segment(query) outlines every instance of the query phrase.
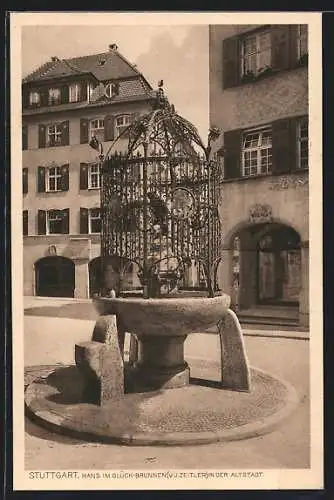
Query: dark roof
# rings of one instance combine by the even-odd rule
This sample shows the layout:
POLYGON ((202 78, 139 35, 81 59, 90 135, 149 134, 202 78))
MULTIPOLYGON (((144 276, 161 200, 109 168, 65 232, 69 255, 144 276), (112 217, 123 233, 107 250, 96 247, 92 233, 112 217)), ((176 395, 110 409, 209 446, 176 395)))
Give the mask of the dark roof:
MULTIPOLYGON (((54 60, 49 61, 28 75, 23 79, 23 83, 38 82, 71 76, 91 73, 97 80, 101 81, 115 79, 124 79, 139 76, 143 77, 139 71, 116 50, 113 49, 108 52, 67 59, 62 59, 53 58, 54 60)), ((146 82, 148 88, 151 89, 151 86, 146 82)))

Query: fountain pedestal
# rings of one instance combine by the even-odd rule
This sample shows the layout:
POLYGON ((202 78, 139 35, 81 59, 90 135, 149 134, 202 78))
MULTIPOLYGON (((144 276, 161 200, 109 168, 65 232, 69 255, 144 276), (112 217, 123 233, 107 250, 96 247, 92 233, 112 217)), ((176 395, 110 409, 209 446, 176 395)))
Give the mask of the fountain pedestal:
POLYGON ((165 337, 151 335, 138 337, 138 359, 134 366, 133 372, 134 388, 138 390, 142 389, 177 388, 189 385, 189 377, 190 371, 188 365, 184 359, 184 342, 187 336, 185 335, 180 336, 172 335, 165 337))

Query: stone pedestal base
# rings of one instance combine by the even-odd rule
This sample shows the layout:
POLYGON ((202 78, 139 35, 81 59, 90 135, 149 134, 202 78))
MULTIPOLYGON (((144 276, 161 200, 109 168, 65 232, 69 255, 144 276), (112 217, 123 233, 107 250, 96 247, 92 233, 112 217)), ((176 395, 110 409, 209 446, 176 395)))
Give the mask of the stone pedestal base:
POLYGON ((87 403, 102 405, 114 399, 124 395, 124 366, 121 348, 120 348, 115 315, 108 315, 102 317, 97 321, 93 332, 92 341, 84 342, 75 345, 75 361, 77 366, 83 377, 84 383, 84 388, 82 396, 82 402, 87 403))
POLYGON ((133 368, 133 380, 136 388, 148 389, 171 388, 177 388, 185 386, 189 384, 189 368, 184 359, 184 343, 186 336, 143 336, 138 338, 138 359, 133 368))

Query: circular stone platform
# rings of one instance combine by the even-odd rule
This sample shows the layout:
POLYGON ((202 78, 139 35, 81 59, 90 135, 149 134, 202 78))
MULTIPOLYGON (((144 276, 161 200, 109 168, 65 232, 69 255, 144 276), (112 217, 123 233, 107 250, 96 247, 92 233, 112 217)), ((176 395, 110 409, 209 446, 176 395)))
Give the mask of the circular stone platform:
POLYGON ((185 445, 202 444, 227 440, 245 439, 266 433, 272 430, 296 408, 299 400, 293 386, 257 369, 251 369, 252 387, 250 392, 237 392, 221 388, 218 381, 219 367, 217 363, 199 360, 191 360, 191 374, 200 374, 202 378, 192 378, 189 386, 177 389, 169 389, 151 392, 129 394, 102 407, 80 403, 82 385, 81 376, 75 366, 44 366, 27 368, 25 375, 25 402, 27 415, 41 425, 55 432, 85 440, 134 445, 185 445))

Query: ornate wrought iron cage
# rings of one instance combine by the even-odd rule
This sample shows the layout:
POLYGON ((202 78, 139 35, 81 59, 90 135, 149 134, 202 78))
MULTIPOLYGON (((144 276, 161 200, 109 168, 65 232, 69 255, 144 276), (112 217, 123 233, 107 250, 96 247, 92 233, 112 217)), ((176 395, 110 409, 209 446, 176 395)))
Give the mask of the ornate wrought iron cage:
POLYGON ((160 87, 153 110, 138 118, 125 129, 115 142, 125 136, 129 139, 126 153, 113 153, 106 156, 101 165, 101 254, 105 280, 102 294, 108 294, 108 289, 114 288, 118 296, 124 287, 122 278, 134 268, 142 288, 144 297, 156 297, 183 288, 201 288, 207 291, 209 296, 213 296, 217 287, 217 270, 221 256, 220 243, 221 239, 218 209, 221 169, 218 163, 210 159, 211 142, 217 138, 217 130, 210 130, 208 147, 204 146, 196 129, 191 123, 176 113, 160 87), (117 273, 118 281, 108 279, 108 264, 117 273), (192 272, 196 279, 189 284, 189 276, 192 272))

